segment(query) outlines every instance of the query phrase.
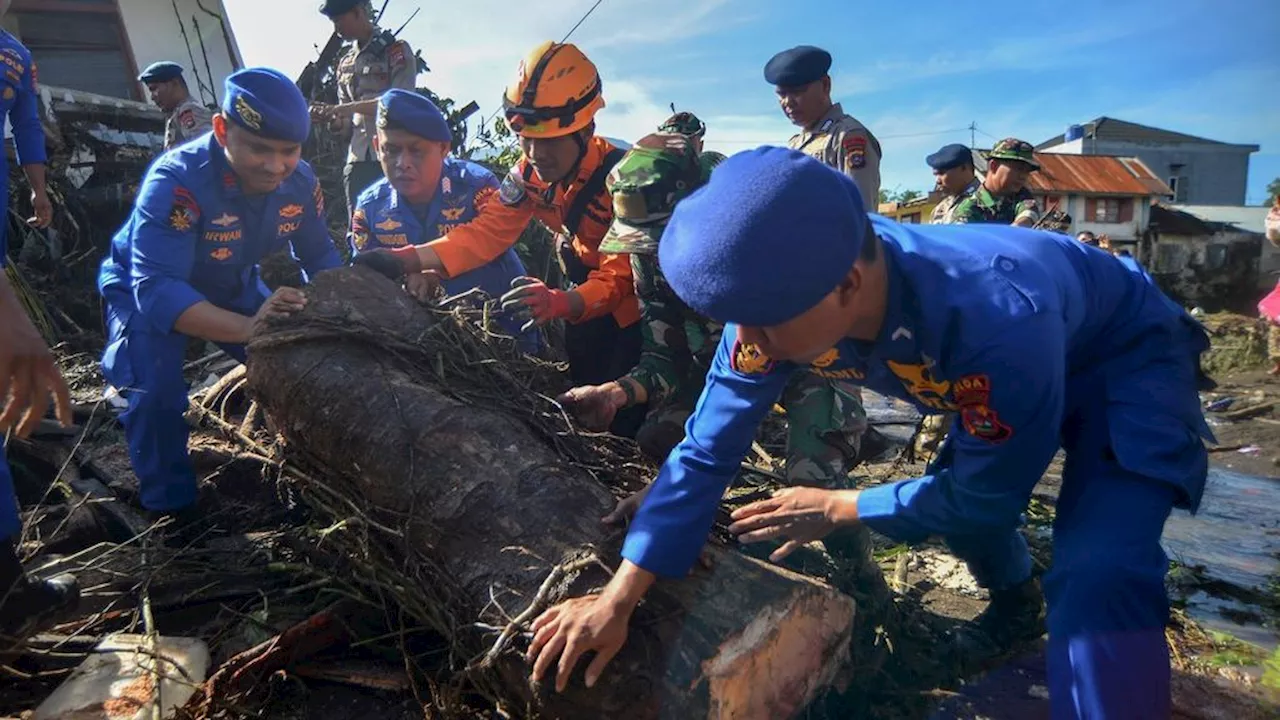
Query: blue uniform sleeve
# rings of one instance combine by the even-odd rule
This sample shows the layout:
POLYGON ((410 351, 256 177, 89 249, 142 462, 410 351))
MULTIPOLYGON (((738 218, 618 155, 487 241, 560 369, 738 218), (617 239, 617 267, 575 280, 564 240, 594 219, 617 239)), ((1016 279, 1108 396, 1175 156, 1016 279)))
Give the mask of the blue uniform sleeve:
POLYGON ((722 496, 737 473, 759 425, 781 393, 795 367, 787 364, 775 366, 753 366, 739 372, 733 359, 738 350, 736 325, 727 325, 724 331, 701 397, 686 426, 686 436, 666 460, 629 529, 621 556, 656 575, 676 577, 685 575, 697 559, 705 543, 722 496))
POLYGON ((9 114, 9 118, 15 143, 18 161, 20 165, 44 164, 47 160, 44 132, 39 119, 37 91, 34 78, 35 74, 34 64, 28 54, 26 67, 22 76, 21 87, 9 114))
POLYGON ((136 220, 131 241, 131 283, 137 306, 142 314, 161 332, 170 332, 179 316, 194 305, 207 299, 189 283, 194 264, 201 212, 195 197, 181 183, 169 167, 153 167, 143 182, 135 207, 136 220))
POLYGON ((954 445, 951 462, 930 475, 871 488, 860 492, 857 508, 861 521, 875 531, 900 541, 917 542, 931 535, 965 534, 1003 529, 1016 525, 1033 489, 1059 447, 1065 399, 1065 338, 1061 322, 1046 313, 1026 318, 988 342, 976 345, 977 352, 958 364, 960 371, 951 391, 959 410, 950 442, 954 445))
POLYGON ((316 273, 341 266, 342 260, 331 238, 326 224, 324 199, 322 189, 318 179, 313 176, 309 178, 311 183, 311 198, 307 205, 302 226, 291 242, 291 252, 293 257, 304 269, 304 281, 308 282, 316 273))

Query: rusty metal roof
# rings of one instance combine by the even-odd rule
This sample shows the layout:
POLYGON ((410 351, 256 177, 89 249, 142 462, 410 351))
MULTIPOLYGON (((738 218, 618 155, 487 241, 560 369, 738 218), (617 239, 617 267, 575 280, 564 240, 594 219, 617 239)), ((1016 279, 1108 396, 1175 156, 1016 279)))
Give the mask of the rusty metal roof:
POLYGON ((1136 157, 1035 153, 1035 159, 1041 166, 1041 170, 1030 175, 1027 187, 1032 193, 1068 193, 1093 195, 1156 196, 1172 195, 1172 190, 1136 157))

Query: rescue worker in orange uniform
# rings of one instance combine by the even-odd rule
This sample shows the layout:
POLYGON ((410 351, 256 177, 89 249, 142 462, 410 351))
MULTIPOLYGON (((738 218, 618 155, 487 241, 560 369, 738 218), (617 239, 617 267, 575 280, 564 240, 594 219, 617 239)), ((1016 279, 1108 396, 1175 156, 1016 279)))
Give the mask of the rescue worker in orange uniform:
MULTIPOLYGON (((638 360, 642 340, 629 256, 601 254, 598 249, 613 220, 612 202, 604 180, 625 152, 595 134, 595 114, 605 106, 600 78, 594 65, 574 44, 546 42, 534 49, 520 64, 516 81, 504 92, 503 108, 508 125, 518 135, 522 156, 504 180, 498 192, 478 201, 476 219, 424 244, 363 253, 354 260, 399 281, 405 274, 422 272, 453 278, 489 263, 512 247, 532 219, 540 220, 556 233, 560 259, 567 279, 574 284, 571 290, 554 289, 536 278, 518 277, 502 300, 504 311, 521 316, 539 326, 557 319, 566 320, 565 342, 573 385, 596 385, 610 382, 630 370, 638 360)), ((632 436, 646 415, 644 405, 621 411, 610 428, 615 434, 632 436)))

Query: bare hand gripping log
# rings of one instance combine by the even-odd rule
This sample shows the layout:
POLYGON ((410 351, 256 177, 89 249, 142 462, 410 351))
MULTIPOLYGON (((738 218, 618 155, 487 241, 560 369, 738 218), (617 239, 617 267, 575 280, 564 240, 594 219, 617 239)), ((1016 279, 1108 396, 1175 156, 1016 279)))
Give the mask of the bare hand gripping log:
POLYGON ((618 561, 619 533, 598 521, 614 504, 609 489, 557 450, 553 428, 565 429, 557 408, 514 378, 487 403, 481 394, 459 392, 467 367, 503 375, 481 352, 484 343, 459 346, 457 319, 425 310, 389 281, 364 269, 341 269, 322 274, 308 290, 308 307, 294 319, 260 329, 249 345, 248 381, 257 399, 296 454, 323 470, 327 482, 364 507, 373 522, 364 525, 398 556, 389 560, 404 572, 398 580, 440 606, 424 620, 461 646, 476 678, 509 703, 547 717, 678 718, 777 718, 793 716, 828 688, 848 656, 854 601, 823 583, 717 547, 708 548, 708 566, 679 581, 661 581, 634 616, 628 642, 593 689, 584 688, 579 675, 564 694, 529 685, 523 635, 538 609, 604 584, 618 561), (528 407, 513 411, 512 398, 526 398, 528 407))

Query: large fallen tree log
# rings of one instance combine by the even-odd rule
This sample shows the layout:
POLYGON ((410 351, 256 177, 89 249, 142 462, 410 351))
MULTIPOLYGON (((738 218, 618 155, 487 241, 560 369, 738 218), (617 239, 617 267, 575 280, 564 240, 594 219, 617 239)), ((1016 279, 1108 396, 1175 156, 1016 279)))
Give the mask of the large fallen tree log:
MULTIPOLYGON (((780 718, 793 716, 828 689, 848 660, 854 601, 823 583, 712 545, 704 556, 704 566, 683 580, 659 582, 633 618, 628 643, 593 690, 583 687, 581 663, 567 692, 528 685, 529 667, 522 656, 528 622, 545 606, 602 585, 617 564, 620 533, 599 523, 615 496, 568 449, 578 438, 548 395, 553 389, 531 387, 529 376, 499 358, 509 341, 467 331, 458 317, 420 307, 390 282, 361 268, 322 273, 308 290, 309 305, 298 317, 260 330, 249 346, 250 388, 295 455, 324 476, 323 497, 342 496, 334 505, 350 509, 340 532, 367 531, 394 559, 367 549, 369 561, 388 562, 399 571, 396 580, 431 609, 411 614, 451 638, 477 684, 527 715, 569 718, 780 718)), ((597 468, 619 461, 596 457, 597 468)))

